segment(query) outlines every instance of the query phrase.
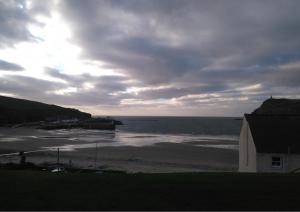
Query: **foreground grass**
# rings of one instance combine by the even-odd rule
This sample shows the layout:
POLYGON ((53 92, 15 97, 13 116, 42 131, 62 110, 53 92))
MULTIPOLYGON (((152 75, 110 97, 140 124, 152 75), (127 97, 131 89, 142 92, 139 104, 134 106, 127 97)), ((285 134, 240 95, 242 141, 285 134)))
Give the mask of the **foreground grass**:
POLYGON ((252 174, 224 173, 193 173, 171 174, 101 174, 84 173, 79 174, 69 173, 71 174, 52 173, 37 171, 16 171, 0 170, 0 210, 300 210, 300 175, 292 174, 252 174))

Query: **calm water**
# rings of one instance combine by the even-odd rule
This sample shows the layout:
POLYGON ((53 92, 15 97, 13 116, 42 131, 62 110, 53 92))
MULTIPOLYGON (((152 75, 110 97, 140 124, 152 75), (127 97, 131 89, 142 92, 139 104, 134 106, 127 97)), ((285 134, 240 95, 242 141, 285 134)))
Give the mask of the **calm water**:
MULTIPOLYGON (((240 131, 242 120, 234 118, 182 117, 113 117, 122 121, 124 125, 118 126, 116 131, 87 130, 83 129, 55 130, 40 130, 24 128, 0 128, 0 163, 13 162, 17 163, 19 159, 18 154, 19 151, 24 151, 27 156, 27 160, 35 163, 48 162, 57 162, 57 150, 60 149, 60 158, 63 163, 67 163, 71 160, 76 166, 88 168, 96 166, 98 154, 102 156, 101 163, 119 166, 127 165, 141 167, 149 167, 154 166, 153 170, 162 169, 171 162, 171 169, 177 166, 178 158, 189 161, 183 163, 190 163, 194 164, 194 160, 200 160, 194 151, 200 151, 204 148, 208 148, 229 149, 233 158, 238 148, 238 138, 240 131), (169 145, 158 145, 153 148, 143 148, 143 152, 150 149, 149 153, 145 157, 139 154, 137 162, 130 161, 135 157, 136 148, 119 148, 124 150, 121 155, 105 154, 105 148, 98 147, 121 147, 129 146, 140 147, 154 145, 159 143, 173 143, 169 158, 165 158, 164 152, 169 145), (149 156, 156 147, 161 159, 158 166, 156 155, 154 159, 149 156), (186 148, 193 149, 194 154, 188 155, 186 148), (181 146, 184 152, 179 151, 181 146)), ((228 166, 228 158, 224 158, 212 155, 212 160, 222 168, 221 164, 225 163, 224 167, 228 166)), ((109 148, 108 151, 114 151, 118 152, 118 148, 109 148)), ((234 162, 231 167, 235 167, 234 162)), ((202 166, 201 170, 205 170, 202 166)))
POLYGON ((122 126, 118 126, 118 130, 124 132, 146 133, 161 134, 176 134, 207 135, 229 135, 238 136, 240 132, 241 126, 242 121, 238 118, 216 117, 114 117, 119 120, 120 120, 125 124, 122 126))
POLYGON ((78 129, 64 130, 53 130, 49 131, 39 130, 24 130, 20 132, 16 129, 10 132, 6 130, 0 130, 0 145, 8 142, 12 144, 18 142, 25 145, 29 145, 34 149, 51 149, 55 150, 58 146, 63 151, 72 151, 84 148, 95 148, 95 145, 100 146, 145 146, 163 142, 176 143, 184 143, 197 146, 204 146, 208 147, 238 149, 238 138, 240 131, 242 120, 235 118, 213 117, 113 117, 122 121, 125 125, 118 126, 116 131, 106 131, 78 129))

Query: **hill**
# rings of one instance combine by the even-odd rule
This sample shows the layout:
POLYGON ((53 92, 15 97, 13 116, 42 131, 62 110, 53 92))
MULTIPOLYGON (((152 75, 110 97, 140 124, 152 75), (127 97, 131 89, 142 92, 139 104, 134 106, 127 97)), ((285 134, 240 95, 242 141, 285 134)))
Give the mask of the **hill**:
POLYGON ((55 105, 52 105, 34 101, 3 96, 0 96, 0 125, 7 124, 15 124, 19 123, 52 120, 75 119, 73 118, 82 119, 86 119, 91 118, 91 114, 79 111, 79 110, 71 108, 66 108, 55 105))
POLYGON ((285 98, 278 99, 270 98, 266 100, 265 100, 261 106, 254 111, 253 110, 252 114, 257 115, 300 115, 300 100, 298 99, 283 99, 285 98))

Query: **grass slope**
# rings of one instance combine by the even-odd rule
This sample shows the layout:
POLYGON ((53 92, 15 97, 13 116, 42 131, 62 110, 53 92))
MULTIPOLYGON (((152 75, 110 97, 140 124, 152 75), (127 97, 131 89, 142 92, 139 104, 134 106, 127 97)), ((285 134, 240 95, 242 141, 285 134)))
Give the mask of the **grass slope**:
POLYGON ((105 174, 101 175, 93 174, 59 174, 34 171, 6 171, 0 170, 1 179, 0 184, 0 200, 1 198, 0 210, 300 210, 300 205, 298 201, 300 197, 300 175, 268 174, 208 173, 157 174, 105 174))
POLYGON ((255 110, 252 114, 261 115, 300 115, 300 99, 283 99, 285 98, 278 99, 270 98, 266 100, 265 100, 260 107, 255 110))
POLYGON ((90 118, 91 114, 78 111, 80 110, 70 108, 66 108, 55 105, 51 105, 39 102, 22 99, 19 99, 10 97, 0 96, 0 123, 20 123, 25 122, 40 121, 44 120, 48 118, 59 118, 57 117, 64 118, 90 118))

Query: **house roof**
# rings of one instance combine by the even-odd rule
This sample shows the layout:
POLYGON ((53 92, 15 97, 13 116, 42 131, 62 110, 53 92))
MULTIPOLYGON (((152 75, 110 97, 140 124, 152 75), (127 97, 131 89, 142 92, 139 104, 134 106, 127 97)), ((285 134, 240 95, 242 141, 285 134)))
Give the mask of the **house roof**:
POLYGON ((245 114, 246 119, 249 125, 252 136, 256 147, 256 151, 260 153, 287 153, 300 154, 300 115, 265 115, 249 114, 245 114))

